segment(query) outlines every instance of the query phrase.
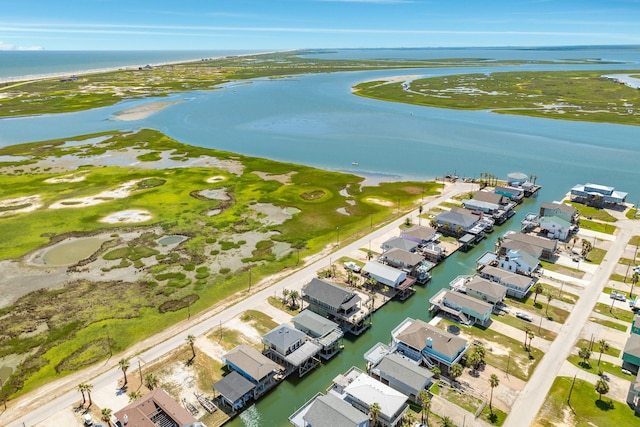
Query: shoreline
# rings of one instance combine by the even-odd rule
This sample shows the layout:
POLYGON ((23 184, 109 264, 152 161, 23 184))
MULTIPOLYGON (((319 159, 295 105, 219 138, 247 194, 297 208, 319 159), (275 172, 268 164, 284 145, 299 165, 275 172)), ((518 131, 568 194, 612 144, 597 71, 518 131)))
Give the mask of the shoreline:
MULTIPOLYGON (((71 76, 84 76, 93 74, 104 73, 119 71, 135 71, 139 67, 149 65, 153 67, 157 67, 173 65, 186 64, 223 59, 228 56, 239 57, 247 57, 257 55, 271 54, 281 52, 291 52, 299 49, 293 49, 289 50, 282 50, 264 51, 242 54, 233 54, 204 58, 200 58, 188 60, 170 61, 146 64, 142 65, 137 64, 121 65, 123 66, 89 69, 79 70, 64 72, 48 73, 28 75, 24 75, 12 77, 0 77, 0 84, 17 84, 52 79, 71 76)), ((0 91, 10 87, 0 87, 0 91)))

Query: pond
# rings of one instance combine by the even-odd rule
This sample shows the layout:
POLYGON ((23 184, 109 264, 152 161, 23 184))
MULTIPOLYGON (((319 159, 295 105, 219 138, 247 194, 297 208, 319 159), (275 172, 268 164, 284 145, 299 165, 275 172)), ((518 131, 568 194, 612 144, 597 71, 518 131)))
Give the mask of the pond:
POLYGON ((98 250, 104 242, 110 240, 105 237, 88 237, 86 238, 77 238, 64 241, 52 247, 44 252, 42 259, 44 264, 50 266, 62 266, 74 264, 90 256, 98 250))
POLYGON ((186 236, 176 235, 169 235, 158 239, 156 242, 161 245, 166 246, 171 245, 178 244, 188 239, 187 238, 186 236))

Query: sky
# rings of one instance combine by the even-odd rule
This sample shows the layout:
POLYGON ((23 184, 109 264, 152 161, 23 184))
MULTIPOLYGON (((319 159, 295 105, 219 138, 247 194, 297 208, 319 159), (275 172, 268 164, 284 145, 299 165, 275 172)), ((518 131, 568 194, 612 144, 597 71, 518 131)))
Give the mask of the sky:
POLYGON ((640 0, 262 0, 2 0, 0 11, 0 50, 155 50, 260 49, 273 50, 319 48, 471 47, 516 46, 630 45, 640 43, 640 0))

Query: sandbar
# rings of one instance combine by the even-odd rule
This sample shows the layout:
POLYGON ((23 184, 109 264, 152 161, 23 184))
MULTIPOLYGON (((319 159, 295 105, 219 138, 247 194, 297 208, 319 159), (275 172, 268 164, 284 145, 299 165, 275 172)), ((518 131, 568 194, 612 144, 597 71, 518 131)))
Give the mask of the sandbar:
POLYGON ((176 100, 172 101, 160 101, 147 103, 133 107, 114 113, 112 120, 123 121, 131 121, 144 119, 172 105, 182 102, 182 100, 176 100))

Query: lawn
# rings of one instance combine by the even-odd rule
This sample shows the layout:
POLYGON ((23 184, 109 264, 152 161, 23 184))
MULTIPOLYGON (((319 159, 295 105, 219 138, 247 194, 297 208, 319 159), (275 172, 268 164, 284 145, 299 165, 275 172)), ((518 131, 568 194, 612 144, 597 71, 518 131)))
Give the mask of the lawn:
MULTIPOLYGON (((570 313, 565 310, 548 303, 547 293, 543 293, 537 296, 535 305, 533 302, 534 298, 529 296, 524 300, 508 297, 506 303, 514 308, 518 308, 529 311, 533 311, 537 314, 559 323, 564 323, 568 317, 570 313)), ((553 298, 551 301, 555 299, 560 290, 547 284, 545 291, 549 292, 550 291, 553 298)))
POLYGON ((627 310, 616 307, 617 305, 626 304, 626 302, 618 301, 612 299, 613 307, 612 309, 612 304, 597 303, 594 309, 595 312, 608 316, 629 324, 633 321, 634 315, 632 311, 627 310))
MULTIPOLYGON (((440 389, 440 396, 462 408, 472 416, 476 414, 483 402, 483 401, 467 393, 461 392, 451 388, 447 387, 440 389)), ((500 426, 503 424, 508 414, 494 407, 493 406, 492 412, 489 407, 489 403, 488 401, 479 416, 479 418, 491 425, 500 426)))
POLYGON ((586 229, 597 232, 613 235, 617 228, 609 223, 603 222, 598 222, 584 219, 580 219, 580 228, 586 229))
MULTIPOLYGON (((603 353, 611 356, 618 357, 622 351, 618 349, 610 346, 609 345, 609 349, 603 353)), ((577 348, 589 347, 591 344, 589 340, 584 339, 580 339, 575 343, 577 348)), ((599 354, 599 348, 598 341, 593 343, 593 353, 596 354, 596 359, 599 354)))
POLYGON ((540 261, 541 266, 545 270, 553 271, 557 273, 566 275, 571 277, 580 279, 584 276, 584 272, 576 268, 566 266, 545 261, 540 261))
MULTIPOLYGON (((600 209, 579 203, 573 202, 567 202, 577 210, 582 218, 586 219, 591 220, 591 219, 604 222, 615 222, 618 220, 613 216, 605 209, 600 209)), ((582 219, 579 221, 582 222, 582 219)))
POLYGON ((572 386, 573 378, 563 377, 556 378, 536 420, 536 426, 549 427, 560 425, 569 425, 577 427, 593 427, 628 426, 637 425, 640 421, 626 403, 614 401, 612 407, 608 406, 609 399, 603 395, 603 401, 599 401, 599 396, 595 391, 595 385, 578 378, 572 386), (567 405, 567 400, 570 395, 570 406, 567 405))
POLYGON ((590 321, 601 325, 612 329, 624 332, 626 332, 628 328, 628 325, 624 325, 620 323, 617 322, 604 319, 596 318, 597 317, 592 317, 588 320, 590 321))
POLYGON ((634 380, 636 375, 628 375, 621 372, 622 368, 620 365, 601 360, 599 366, 597 362, 600 355, 598 348, 596 344, 589 360, 589 363, 585 365, 580 357, 576 354, 571 355, 567 360, 574 365, 587 372, 598 375, 600 370, 604 373, 614 375, 625 380, 634 380))

